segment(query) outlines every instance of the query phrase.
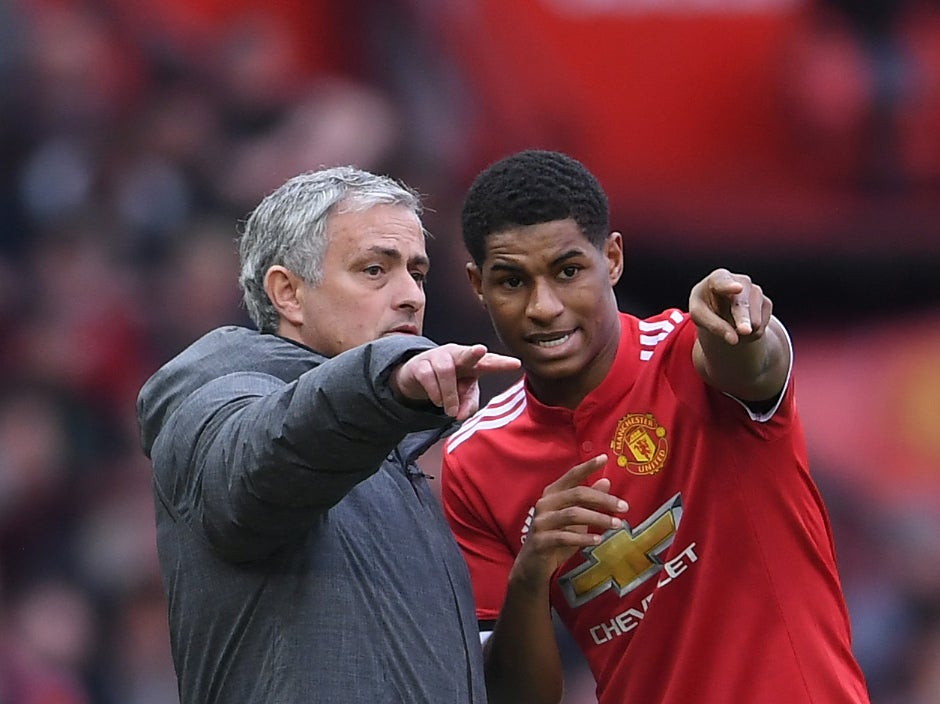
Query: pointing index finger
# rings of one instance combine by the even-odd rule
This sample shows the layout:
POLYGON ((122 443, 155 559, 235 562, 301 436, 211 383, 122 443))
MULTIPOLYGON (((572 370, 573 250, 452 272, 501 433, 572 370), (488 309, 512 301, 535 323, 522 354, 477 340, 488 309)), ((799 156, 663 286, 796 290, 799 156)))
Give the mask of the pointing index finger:
POLYGON ((752 329, 749 293, 745 290, 733 296, 730 311, 732 319, 736 332, 743 335, 751 335, 752 329))
MULTIPOLYGON (((749 335, 752 331, 750 304, 750 292, 746 282, 726 269, 718 269, 713 275, 710 286, 713 295, 717 297, 718 313, 727 304, 727 314, 736 334, 749 335), (723 298, 727 302, 723 304, 718 301, 723 298)), ((737 342, 737 337, 729 331, 725 336, 726 340, 733 344, 737 342)))
POLYGON ((606 463, 608 458, 606 454, 601 454, 571 468, 557 480, 550 485, 551 489, 557 491, 575 487, 584 483, 590 475, 602 468, 606 463))
POLYGON ((487 352, 476 364, 474 368, 477 372, 482 373, 506 371, 512 371, 520 368, 522 362, 517 358, 490 352, 487 352))

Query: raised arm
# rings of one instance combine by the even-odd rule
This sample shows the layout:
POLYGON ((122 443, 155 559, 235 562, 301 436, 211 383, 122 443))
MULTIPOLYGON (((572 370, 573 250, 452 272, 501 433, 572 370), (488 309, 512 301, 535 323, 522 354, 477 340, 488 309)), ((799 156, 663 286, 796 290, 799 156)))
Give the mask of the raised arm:
POLYGON ((783 389, 789 371, 791 350, 786 332, 780 322, 772 314, 772 301, 748 275, 734 274, 725 269, 717 269, 693 287, 690 295, 689 312, 698 332, 698 338, 693 350, 693 362, 698 372, 706 383, 743 401, 757 402, 774 399, 783 389))

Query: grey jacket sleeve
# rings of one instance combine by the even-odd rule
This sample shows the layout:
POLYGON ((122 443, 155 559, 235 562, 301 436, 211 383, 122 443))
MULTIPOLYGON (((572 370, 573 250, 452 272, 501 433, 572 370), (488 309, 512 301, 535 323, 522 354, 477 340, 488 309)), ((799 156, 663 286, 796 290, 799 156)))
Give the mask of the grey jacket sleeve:
POLYGON ((397 402, 386 382, 393 367, 434 344, 422 338, 394 337, 361 346, 329 360, 289 383, 259 372, 239 372, 220 377, 199 388, 170 416, 153 449, 157 496, 167 509, 203 535, 224 558, 241 561, 260 558, 306 530, 358 483, 373 474, 408 432, 444 426, 451 420, 437 408, 414 409, 397 402))

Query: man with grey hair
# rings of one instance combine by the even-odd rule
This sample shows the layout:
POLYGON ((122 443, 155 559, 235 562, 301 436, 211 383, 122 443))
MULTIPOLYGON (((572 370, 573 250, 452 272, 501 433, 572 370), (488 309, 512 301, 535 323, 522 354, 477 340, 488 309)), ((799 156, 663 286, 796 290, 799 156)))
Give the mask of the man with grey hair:
POLYGON ((159 559, 168 600, 171 644, 182 704, 455 703, 485 702, 477 627, 468 572, 425 476, 417 469, 416 457, 478 408, 480 374, 517 369, 518 360, 490 353, 481 345, 437 345, 421 336, 425 303, 424 281, 429 267, 418 195, 395 181, 348 166, 297 175, 263 200, 247 220, 240 241, 243 298, 258 331, 232 326, 211 331, 160 369, 142 388, 137 402, 143 450, 152 459, 159 559))

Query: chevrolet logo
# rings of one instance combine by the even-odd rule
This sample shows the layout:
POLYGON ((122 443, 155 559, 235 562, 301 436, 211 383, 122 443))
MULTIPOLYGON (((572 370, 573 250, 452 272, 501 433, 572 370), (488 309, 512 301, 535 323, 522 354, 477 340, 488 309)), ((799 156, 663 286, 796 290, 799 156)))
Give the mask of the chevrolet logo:
POLYGON ((661 569, 663 564, 662 556, 672 544, 682 515, 681 494, 677 493, 634 530, 625 521, 621 528, 606 532, 601 543, 583 550, 586 561, 561 577, 559 583, 571 607, 580 606, 609 589, 616 589, 620 597, 625 595, 649 579, 661 569))

